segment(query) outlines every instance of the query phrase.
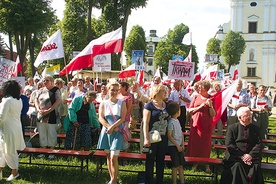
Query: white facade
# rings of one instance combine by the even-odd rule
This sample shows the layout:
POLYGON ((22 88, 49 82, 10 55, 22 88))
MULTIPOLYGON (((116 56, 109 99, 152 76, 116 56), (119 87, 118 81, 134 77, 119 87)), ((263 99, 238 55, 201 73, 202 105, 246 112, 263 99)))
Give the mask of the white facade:
POLYGON ((147 63, 145 67, 145 71, 149 74, 151 73, 152 76, 148 75, 146 76, 148 81, 151 81, 151 77, 155 74, 154 62, 155 62, 154 54, 158 43, 159 43, 161 39, 156 35, 156 30, 150 30, 150 34, 147 38, 146 36, 147 50, 145 56, 147 63))
POLYGON ((217 39, 223 40, 228 31, 231 30, 238 32, 243 36, 246 42, 246 47, 245 51, 242 55, 240 63, 238 67, 239 71, 239 77, 240 77, 250 83, 253 83, 257 86, 262 84, 267 86, 276 87, 275 83, 276 79, 276 33, 276 0, 231 0, 231 19, 229 23, 223 24, 223 29, 217 33, 217 39))

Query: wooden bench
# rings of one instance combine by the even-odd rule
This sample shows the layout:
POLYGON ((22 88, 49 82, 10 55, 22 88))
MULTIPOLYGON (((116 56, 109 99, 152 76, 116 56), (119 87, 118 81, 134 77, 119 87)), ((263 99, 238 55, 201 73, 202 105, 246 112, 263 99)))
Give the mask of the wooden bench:
POLYGON ((268 132, 267 137, 269 140, 272 136, 273 138, 276 137, 276 133, 269 133, 268 132))
POLYGON ((31 157, 29 157, 29 162, 19 162, 22 164, 44 165, 51 166, 55 166, 74 167, 79 167, 81 170, 82 173, 84 168, 85 169, 88 171, 88 162, 91 157, 92 157, 93 153, 89 151, 85 151, 67 150, 58 150, 54 149, 36 148, 25 148, 24 150, 18 151, 18 153, 23 154, 27 154, 31 157), (48 163, 50 162, 44 164, 40 163, 36 163, 32 162, 32 156, 34 155, 38 155, 40 154, 50 155, 61 156, 71 156, 80 159, 81 163, 80 165, 68 165, 54 164, 48 163), (86 163, 86 165, 84 165, 84 160, 86 163))
MULTIPOLYGON (((212 134, 211 138, 212 136, 212 139, 219 139, 217 140, 221 139, 224 140, 225 139, 225 135, 218 135, 212 134)), ((190 132, 183 132, 184 140, 185 142, 185 138, 189 136, 190 134, 190 132)))
MULTIPOLYGON (((61 143, 62 141, 60 140, 65 140, 66 136, 66 134, 57 134, 57 140, 59 149, 61 145, 61 143)), ((27 137, 31 138, 29 139, 30 142, 30 139, 31 139, 37 135, 38 136, 39 136, 39 132, 25 132, 24 136, 27 138, 27 137)))
MULTIPOLYGON (((213 175, 201 175, 185 174, 185 176, 197 176, 210 177, 214 177, 216 183, 218 183, 218 179, 217 178, 218 174, 218 170, 217 166, 223 165, 221 159, 213 158, 207 158, 189 157, 185 157, 186 163, 191 164, 202 164, 209 165, 212 167, 213 171, 213 175)), ((106 157, 106 153, 102 150, 96 150, 98 151, 94 152, 93 157, 97 158, 96 174, 98 177, 99 172, 107 168, 103 168, 103 164, 105 161, 106 157)), ((118 159, 124 159, 141 161, 145 161, 146 159, 146 154, 134 153, 124 152, 120 152, 118 159)), ((171 159, 169 155, 166 155, 165 158, 165 162, 171 162, 171 159)), ((134 172, 139 172, 141 171, 133 170, 124 170, 120 169, 121 171, 134 172)))
MULTIPOLYGON (((263 152, 261 153, 266 155, 266 163, 268 163, 268 156, 271 155, 276 155, 276 150, 271 150, 267 149, 269 150, 264 149, 261 151, 263 152)), ((224 145, 214 145, 214 149, 215 149, 217 154, 217 158, 219 158, 220 153, 220 149, 221 150, 225 151, 226 150, 226 146, 224 145)))

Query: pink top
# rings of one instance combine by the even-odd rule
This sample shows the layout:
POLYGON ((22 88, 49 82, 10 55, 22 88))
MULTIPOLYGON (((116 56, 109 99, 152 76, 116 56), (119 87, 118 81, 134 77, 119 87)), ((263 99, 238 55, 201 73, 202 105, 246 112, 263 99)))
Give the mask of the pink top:
MULTIPOLYGON (((126 95, 119 94, 117 97, 119 99, 123 100, 126 104, 127 106, 128 102, 128 101, 133 100, 133 95, 130 93, 128 91, 126 95)), ((130 122, 130 113, 127 113, 125 118, 125 122, 130 122)))

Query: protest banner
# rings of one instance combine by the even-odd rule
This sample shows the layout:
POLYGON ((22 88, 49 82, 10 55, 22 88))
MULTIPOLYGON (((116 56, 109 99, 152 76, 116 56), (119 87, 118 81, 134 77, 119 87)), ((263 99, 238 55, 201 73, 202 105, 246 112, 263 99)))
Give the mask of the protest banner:
POLYGON ((170 60, 169 62, 168 79, 172 79, 189 80, 189 81, 193 80, 194 76, 194 63, 192 62, 176 61, 170 60))
POLYGON ((98 55, 93 58, 94 63, 93 70, 95 72, 100 72, 111 71, 111 54, 100 54, 102 55, 98 55))
POLYGON ((0 58, 0 86, 2 86, 4 82, 12 78, 11 77, 11 76, 16 66, 16 62, 3 58, 0 58))

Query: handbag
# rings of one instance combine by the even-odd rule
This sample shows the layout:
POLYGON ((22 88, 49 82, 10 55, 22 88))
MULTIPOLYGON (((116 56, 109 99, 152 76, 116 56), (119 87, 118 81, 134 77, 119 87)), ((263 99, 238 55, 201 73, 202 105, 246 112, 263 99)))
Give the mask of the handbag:
POLYGON ((155 130, 153 130, 149 132, 149 136, 151 144, 152 143, 156 143, 162 141, 162 139, 160 135, 159 131, 155 130))
POLYGON ((124 142, 128 142, 129 141, 131 137, 131 133, 127 125, 124 125, 123 129, 119 130, 122 135, 124 139, 124 142))
MULTIPOLYGON (((131 137, 131 133, 128 127, 128 126, 123 123, 124 125, 122 129, 119 129, 119 131, 122 135, 124 140, 124 142, 128 142, 129 141, 131 137)), ((116 120, 116 119, 114 115, 113 114, 111 107, 109 105, 108 103, 109 108, 115 124, 116 120)))

